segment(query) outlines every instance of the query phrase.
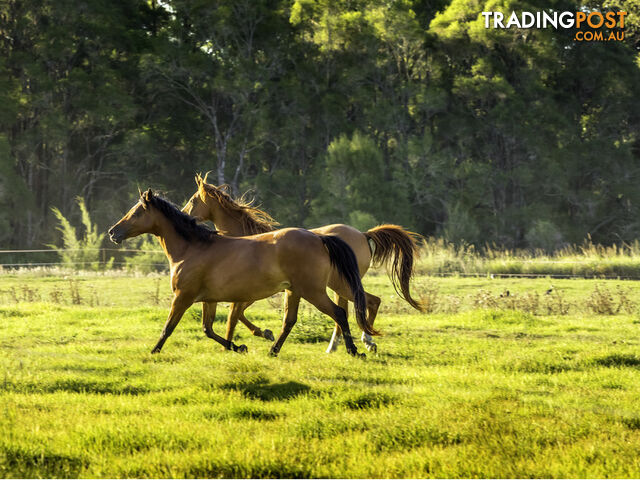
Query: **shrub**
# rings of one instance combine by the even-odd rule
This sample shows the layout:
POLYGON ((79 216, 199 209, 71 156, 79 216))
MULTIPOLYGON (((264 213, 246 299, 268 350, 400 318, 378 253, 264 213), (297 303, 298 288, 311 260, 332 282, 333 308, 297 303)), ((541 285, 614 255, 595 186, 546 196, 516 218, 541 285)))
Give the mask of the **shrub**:
POLYGON ((64 266, 76 270, 98 270, 101 268, 110 268, 113 262, 112 258, 108 263, 100 262, 100 248, 105 235, 98 233, 97 225, 93 224, 90 217, 84 201, 80 196, 75 199, 81 212, 81 222, 84 230, 83 235, 79 237, 76 228, 72 226, 68 219, 64 216, 58 208, 52 206, 52 211, 59 223, 57 229, 62 235, 62 249, 54 245, 47 245, 57 251, 64 266))

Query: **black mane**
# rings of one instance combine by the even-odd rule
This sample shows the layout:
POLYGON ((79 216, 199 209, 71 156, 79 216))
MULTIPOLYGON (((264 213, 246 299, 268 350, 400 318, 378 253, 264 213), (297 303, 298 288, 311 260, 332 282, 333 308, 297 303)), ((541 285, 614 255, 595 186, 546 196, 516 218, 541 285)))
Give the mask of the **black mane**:
POLYGON ((188 241, 193 242, 212 243, 219 233, 202 224, 198 224, 195 218, 190 216, 183 212, 176 206, 172 203, 164 198, 153 195, 147 200, 150 204, 161 212, 172 223, 178 234, 188 241))

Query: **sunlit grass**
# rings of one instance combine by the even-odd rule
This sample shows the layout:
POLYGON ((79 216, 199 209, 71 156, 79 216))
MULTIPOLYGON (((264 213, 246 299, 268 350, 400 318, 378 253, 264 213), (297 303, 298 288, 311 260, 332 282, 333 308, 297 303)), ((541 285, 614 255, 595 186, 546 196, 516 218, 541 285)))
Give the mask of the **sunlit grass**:
MULTIPOLYGON (((545 295, 550 279, 418 278, 414 289, 419 296, 428 288, 437 288, 442 306, 429 315, 415 314, 396 297, 385 275, 365 276, 365 287, 384 299, 376 325, 386 334, 378 339, 379 352, 363 361, 349 357, 343 347, 331 356, 324 353, 332 324, 306 304, 301 310, 299 322, 277 359, 267 356, 269 343, 238 326, 239 340, 250 347, 247 356, 226 352, 200 332, 199 306, 192 307, 158 356, 149 354, 167 315, 168 282, 163 278, 158 303, 154 300, 155 278, 126 279, 86 276, 80 284, 81 304, 73 305, 65 278, 28 278, 28 286, 41 296, 41 300, 12 302, 9 294, 0 308, 0 476, 7 477, 635 477, 640 476, 640 317, 635 313, 597 315, 582 306, 594 291, 595 280, 553 280, 554 287, 576 306, 565 315, 543 315, 510 308, 475 308, 474 299, 480 289, 497 298, 508 289, 510 296, 532 292, 545 295), (441 313, 453 296, 462 300, 458 313, 441 313), (48 291, 63 290, 59 303, 51 303, 48 291), (89 303, 89 291, 96 290, 97 306, 89 303)), ((246 314, 260 325, 279 332, 281 310, 277 299, 256 304, 246 314)), ((0 290, 19 289, 27 276, 0 276, 0 290)), ((622 282, 635 304, 640 298, 637 282, 622 282)), ((619 281, 596 282, 613 293, 619 281)), ((222 322, 213 325, 222 334, 222 322)), ((228 310, 220 308, 220 320, 228 310)))

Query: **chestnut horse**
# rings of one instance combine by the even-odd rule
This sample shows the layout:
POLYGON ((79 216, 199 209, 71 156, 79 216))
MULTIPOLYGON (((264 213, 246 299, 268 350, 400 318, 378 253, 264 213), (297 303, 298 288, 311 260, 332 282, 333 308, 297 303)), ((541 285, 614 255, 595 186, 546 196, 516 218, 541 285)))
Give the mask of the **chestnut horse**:
MULTIPOLYGON (((378 264, 388 264, 390 277, 397 293, 415 309, 422 311, 423 306, 411 296, 410 281, 413 275, 413 263, 418 250, 417 241, 418 235, 408 231, 397 225, 381 225, 364 232, 343 224, 335 224, 309 230, 319 235, 334 235, 345 241, 355 253, 361 278, 366 273, 371 263, 378 264)), ((210 220, 224 234, 236 237, 274 231, 278 223, 267 213, 252 206, 250 202, 243 200, 235 200, 229 195, 227 186, 217 187, 206 182, 200 175, 196 175, 197 190, 182 210, 200 220, 210 220)), ((233 304, 230 309, 226 336, 227 340, 231 340, 238 319, 244 323, 254 335, 267 337, 271 332, 261 330, 246 319, 244 311, 250 304, 233 304)), ((334 269, 331 274, 328 285, 336 294, 336 303, 348 313, 349 289, 334 269)), ((369 292, 365 292, 369 326, 374 324, 381 299, 369 292)), ((327 352, 333 351, 339 341, 340 326, 336 324, 327 352)), ((378 348, 368 332, 363 332, 362 339, 368 349, 374 351, 378 348)), ((203 305, 203 315, 215 315, 216 304, 203 305)))
MULTIPOLYGON (((366 321, 366 305, 355 256, 346 243, 334 236, 317 235, 303 229, 289 228, 272 233, 241 238, 225 237, 202 225, 166 200, 157 196, 149 189, 119 222, 109 230, 110 239, 116 243, 144 233, 152 233, 157 237, 169 261, 173 296, 170 312, 161 336, 151 353, 158 353, 179 322, 186 309, 196 302, 253 302, 285 289, 285 311, 281 333, 271 348, 270 354, 277 355, 296 321, 300 299, 304 298, 319 310, 332 318, 344 331, 348 354, 357 355, 357 349, 350 336, 346 312, 330 300, 326 292, 326 287, 333 268, 337 269, 346 283, 350 286, 356 305, 358 325, 369 334, 378 334, 366 321)), ((212 318, 203 316, 203 330, 208 337, 235 351, 246 351, 246 346, 238 346, 214 333, 211 324, 212 318)))

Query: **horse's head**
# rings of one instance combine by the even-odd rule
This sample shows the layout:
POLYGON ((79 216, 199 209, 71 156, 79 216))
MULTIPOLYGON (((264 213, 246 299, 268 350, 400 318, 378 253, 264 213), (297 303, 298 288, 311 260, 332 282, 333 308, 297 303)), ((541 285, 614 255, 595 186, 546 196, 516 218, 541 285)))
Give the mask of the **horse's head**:
POLYGON ((192 195, 182 211, 187 214, 195 218, 199 221, 211 220, 215 223, 216 219, 216 211, 220 204, 220 195, 224 195, 228 196, 228 185, 223 185, 219 187, 206 183, 206 175, 204 179, 199 173, 195 178, 197 186, 197 191, 192 195))
POLYGON ((113 226, 108 231, 111 240, 117 244, 128 238, 134 237, 146 233, 152 233, 156 223, 156 216, 151 205, 153 198, 153 191, 150 189, 141 194, 139 201, 113 226))

